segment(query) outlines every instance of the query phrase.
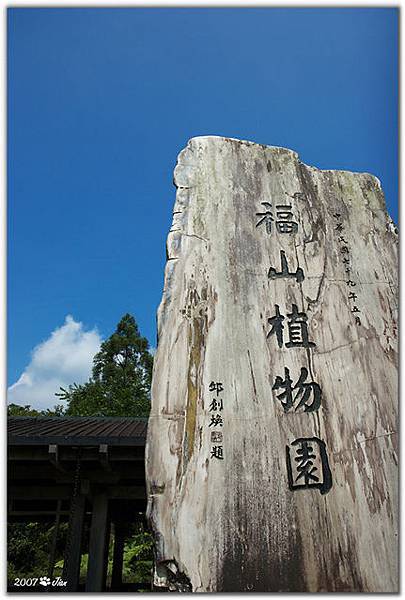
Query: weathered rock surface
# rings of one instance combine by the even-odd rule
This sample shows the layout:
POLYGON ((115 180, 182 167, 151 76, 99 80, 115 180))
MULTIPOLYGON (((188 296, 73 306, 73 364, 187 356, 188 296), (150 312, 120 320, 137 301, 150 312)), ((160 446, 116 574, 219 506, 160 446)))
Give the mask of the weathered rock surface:
POLYGON ((180 591, 350 591, 389 592, 398 590, 397 555, 397 234, 386 212, 383 193, 378 180, 369 174, 321 170, 302 164, 294 151, 225 138, 194 137, 180 154, 174 174, 177 193, 172 226, 167 241, 168 257, 162 301, 158 313, 158 347, 155 360, 147 449, 148 513, 157 544, 157 584, 180 591))

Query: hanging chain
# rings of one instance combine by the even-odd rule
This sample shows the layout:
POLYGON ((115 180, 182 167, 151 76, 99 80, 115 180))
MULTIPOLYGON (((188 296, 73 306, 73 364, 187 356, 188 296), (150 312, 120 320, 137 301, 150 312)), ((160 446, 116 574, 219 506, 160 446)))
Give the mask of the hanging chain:
POLYGON ((76 469, 75 473, 74 482, 73 492, 71 500, 75 502, 78 494, 79 486, 80 482, 81 460, 81 449, 80 447, 77 454, 76 469))

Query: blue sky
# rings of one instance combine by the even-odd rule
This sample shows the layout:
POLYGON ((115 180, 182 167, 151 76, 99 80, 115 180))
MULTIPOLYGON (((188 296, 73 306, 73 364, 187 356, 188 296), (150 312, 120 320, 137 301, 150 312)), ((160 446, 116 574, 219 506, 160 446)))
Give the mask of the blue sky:
MULTIPOLYGON (((225 9, 169 8, 41 8, 13 8, 8 10, 8 376, 10 385, 22 377, 49 381, 38 395, 47 396, 58 377, 85 379, 100 339, 109 336, 125 311, 134 315, 143 335, 156 345, 155 315, 162 291, 166 239, 175 195, 171 177, 177 156, 190 137, 209 134, 229 136, 297 150, 303 162, 321 168, 372 172, 381 180, 391 216, 397 221, 398 176, 397 41, 398 11, 394 8, 229 8, 225 9), (87 369, 60 365, 77 351, 87 369)), ((50 407, 55 402, 52 394, 45 400, 50 407)))

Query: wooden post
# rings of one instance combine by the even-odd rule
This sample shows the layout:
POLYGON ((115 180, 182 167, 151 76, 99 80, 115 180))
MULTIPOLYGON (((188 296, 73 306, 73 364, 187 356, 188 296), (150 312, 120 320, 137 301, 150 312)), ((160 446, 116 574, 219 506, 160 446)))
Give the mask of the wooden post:
POLYGON ((124 551, 125 539, 125 531, 124 527, 122 523, 119 522, 114 524, 114 540, 113 561, 112 570, 111 587, 111 591, 120 591, 122 584, 123 555, 124 551))
POLYGON ((111 521, 109 517, 109 513, 107 512, 106 534, 105 541, 105 545, 103 573, 103 579, 104 577, 103 586, 103 591, 107 591, 108 577, 108 561, 110 544, 111 534, 111 521))
POLYGON ((52 538, 50 553, 49 562, 48 575, 49 579, 53 579, 54 564, 55 562, 56 548, 58 536, 60 521, 60 516, 61 510, 62 500, 58 499, 57 502, 55 521, 54 526, 54 530, 52 538))
POLYGON ((80 494, 73 500, 74 504, 69 523, 67 543, 65 551, 63 575, 63 579, 67 581, 65 590, 68 592, 78 591, 80 573, 81 555, 82 538, 85 507, 85 496, 80 494))
POLYGON ((107 533, 108 499, 106 493, 99 493, 94 496, 91 524, 89 548, 89 554, 86 584, 86 592, 99 592, 104 591, 106 575, 105 554, 108 549, 106 548, 107 542, 107 533))

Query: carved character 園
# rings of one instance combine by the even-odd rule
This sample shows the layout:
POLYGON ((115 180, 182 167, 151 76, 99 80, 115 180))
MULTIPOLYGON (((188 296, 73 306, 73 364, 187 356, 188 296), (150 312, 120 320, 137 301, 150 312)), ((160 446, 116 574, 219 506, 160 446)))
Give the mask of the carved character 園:
POLYGON ((314 437, 309 438, 300 438, 291 443, 291 448, 286 445, 286 460, 289 489, 293 491, 312 488, 319 489, 321 494, 327 493, 332 488, 332 477, 327 456, 325 443, 321 439, 314 437))

